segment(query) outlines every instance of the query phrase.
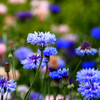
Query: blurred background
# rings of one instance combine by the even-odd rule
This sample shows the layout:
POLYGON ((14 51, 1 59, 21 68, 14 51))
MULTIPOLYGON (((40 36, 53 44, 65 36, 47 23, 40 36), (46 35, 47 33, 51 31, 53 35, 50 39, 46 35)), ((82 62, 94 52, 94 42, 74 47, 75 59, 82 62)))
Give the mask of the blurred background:
MULTIPOLYGON (((15 52, 14 53, 15 58, 15 62, 17 73, 18 80, 17 84, 20 85, 24 84, 25 85, 29 86, 31 81, 29 77, 33 78, 32 73, 32 71, 25 69, 22 68, 24 67, 20 64, 20 60, 25 59, 29 54, 33 52, 37 52, 38 46, 27 43, 26 38, 27 40, 28 33, 34 33, 34 31, 44 31, 42 32, 49 31, 55 34, 57 38, 56 42, 53 46, 57 48, 58 52, 57 56, 52 56, 49 63, 52 64, 48 67, 53 70, 54 70, 65 67, 70 69, 69 70, 69 76, 71 72, 72 73, 78 63, 80 59, 80 57, 76 56, 75 52, 75 48, 77 48, 84 41, 89 41, 93 47, 98 49, 98 53, 94 56, 85 57, 78 70, 82 69, 83 68, 92 67, 100 69, 99 63, 100 49, 99 50, 100 44, 100 0, 0 0, 0 67, 0 75, 3 76, 5 75, 3 71, 4 65, 6 61, 9 62, 8 56, 9 54, 9 46, 10 42, 13 42, 16 48, 15 52)), ((40 88, 41 78, 39 77, 34 85, 34 91, 38 92, 40 88)), ((76 72, 75 74, 70 81, 70 84, 74 82, 75 87, 74 91, 77 91, 78 83, 75 81, 76 77, 76 72)), ((44 72, 45 70, 46 69, 42 69, 39 76, 44 72)))

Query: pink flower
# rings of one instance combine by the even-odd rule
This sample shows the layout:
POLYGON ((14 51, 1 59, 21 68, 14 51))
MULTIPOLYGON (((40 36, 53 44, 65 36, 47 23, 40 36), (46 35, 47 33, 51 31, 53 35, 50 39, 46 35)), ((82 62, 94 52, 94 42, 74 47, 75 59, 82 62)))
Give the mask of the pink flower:
POLYGON ((34 0, 31 2, 32 10, 33 15, 38 15, 36 16, 40 19, 38 20, 44 21, 49 13, 49 2, 45 0, 46 1, 34 1, 34 0))
POLYGON ((59 29, 58 32, 59 33, 64 34, 68 32, 69 31, 69 27, 66 25, 62 25, 64 24, 60 25, 58 29, 59 29))
POLYGON ((6 52, 6 48, 5 44, 1 43, 0 44, 0 55, 4 54, 6 52))
POLYGON ((26 0, 9 0, 9 3, 16 4, 21 4, 26 2, 26 0))
POLYGON ((56 25, 52 25, 51 27, 51 31, 57 33, 64 34, 69 32, 69 27, 66 25, 62 25, 64 24, 57 26, 56 25))
MULTIPOLYGON (((64 97, 62 95, 58 94, 56 97, 56 100, 63 100, 64 97)), ((46 100, 54 100, 54 96, 52 95, 48 96, 48 94, 45 99, 46 100)), ((70 98, 68 97, 64 100, 70 100, 70 98)))
POLYGON ((65 37, 65 39, 71 42, 75 42, 74 43, 78 41, 78 36, 75 34, 67 34, 65 37))
POLYGON ((4 4, 0 4, 0 14, 5 14, 7 12, 7 8, 4 4))

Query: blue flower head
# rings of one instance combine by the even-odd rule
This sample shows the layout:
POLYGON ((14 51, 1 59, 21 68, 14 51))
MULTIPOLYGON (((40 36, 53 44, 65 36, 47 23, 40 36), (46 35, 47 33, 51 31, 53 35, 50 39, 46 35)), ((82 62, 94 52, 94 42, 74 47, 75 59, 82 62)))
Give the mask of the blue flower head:
POLYGON ((51 43, 55 44, 53 43, 57 40, 56 39, 55 35, 50 33, 51 32, 44 32, 46 33, 41 32, 37 33, 35 30, 34 34, 30 33, 28 35, 27 39, 28 43, 30 43, 34 45, 35 44, 36 44, 42 47, 46 45, 53 44, 51 43))
POLYGON ((18 49, 14 51, 14 55, 18 60, 22 60, 27 58, 27 56, 31 54, 32 52, 33 54, 33 51, 26 47, 22 47, 18 48, 18 49))
POLYGON ((33 16, 30 11, 19 11, 15 14, 16 16, 16 18, 22 21, 24 21, 28 19, 31 19, 33 16))
POLYGON ((30 94, 30 99, 28 100, 37 100, 37 97, 38 99, 39 100, 43 100, 43 96, 44 95, 40 94, 40 97, 38 92, 33 93, 32 91, 30 94), (39 96, 39 99, 38 97, 39 96))
POLYGON ((61 68, 65 67, 66 64, 64 60, 60 59, 59 58, 58 63, 59 68, 61 68))
POLYGON ((98 64, 94 61, 85 61, 83 62, 82 63, 82 68, 92 68, 96 66, 98 64))
MULTIPOLYGON (((43 55, 47 56, 56 55, 58 53, 56 49, 57 48, 51 47, 46 47, 44 51, 43 50, 43 55)), ((38 50, 39 54, 41 54, 41 52, 42 51, 38 50)))
POLYGON ((3 77, 1 77, 0 80, 0 91, 2 95, 6 92, 7 89, 8 92, 12 92, 11 93, 16 90, 16 83, 14 83, 14 80, 12 80, 8 81, 7 78, 3 77))
POLYGON ((73 43, 69 41, 62 39, 57 39, 56 46, 58 49, 65 49, 70 47, 70 45, 71 47, 73 43))
MULTIPOLYGON (((41 56, 37 54, 32 54, 28 56, 27 59, 23 60, 21 60, 21 64, 25 65, 23 67, 23 68, 30 69, 30 70, 33 69, 37 68, 39 66, 41 58, 41 56)), ((43 58, 43 59, 42 63, 40 67, 43 68, 45 65, 46 67, 46 62, 45 64, 46 58, 43 58)))
POLYGON ((58 13, 61 12, 61 7, 59 5, 55 4, 51 5, 50 6, 50 11, 54 13, 58 13))
POLYGON ((50 72, 49 75, 52 79, 62 79, 62 76, 56 71, 52 71, 54 72, 50 72))
POLYGON ((88 42, 83 42, 83 44, 79 46, 79 47, 75 49, 75 51, 78 56, 91 55, 95 55, 97 53, 97 49, 91 48, 91 44, 88 42))
POLYGON ((80 84, 78 90, 80 93, 81 91, 81 95, 85 97, 86 100, 88 97, 88 100, 95 98, 96 98, 100 97, 100 71, 96 70, 95 71, 93 67, 92 69, 90 68, 88 69, 84 69, 78 72, 77 73, 77 77, 76 75, 77 79, 76 80, 80 82, 80 84))
POLYGON ((100 27, 94 27, 91 31, 91 36, 95 38, 96 39, 100 39, 100 27))
POLYGON ((68 71, 69 69, 64 68, 62 70, 60 69, 59 68, 58 72, 62 77, 67 77, 68 75, 68 71))

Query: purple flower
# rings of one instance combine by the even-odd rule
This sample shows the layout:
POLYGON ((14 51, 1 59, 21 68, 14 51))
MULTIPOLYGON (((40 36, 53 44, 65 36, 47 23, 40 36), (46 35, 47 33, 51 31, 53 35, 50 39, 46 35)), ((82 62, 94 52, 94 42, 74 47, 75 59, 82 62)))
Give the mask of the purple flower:
POLYGON ((100 27, 95 27, 91 30, 91 34, 93 38, 94 37, 96 39, 100 39, 100 27))
POLYGON ((91 55, 95 55, 97 53, 97 49, 91 48, 91 44, 88 42, 83 42, 83 44, 81 44, 77 49, 76 47, 75 51, 78 56, 91 55))
POLYGON ((40 93, 40 97, 39 94, 38 92, 33 93, 32 91, 30 94, 30 99, 28 100, 37 100, 37 97, 38 99, 39 100, 42 100, 43 99, 43 95, 41 95, 40 93), (38 95, 39 96, 39 99, 38 97, 38 95))
POLYGON ((57 13, 61 12, 61 7, 59 5, 55 4, 51 5, 50 6, 50 11, 53 13, 57 13))
MULTIPOLYGON (((23 67, 23 68, 30 69, 30 70, 33 69, 37 68, 39 66, 41 58, 41 56, 37 54, 32 54, 28 56, 27 59, 23 60, 21 60, 21 64, 25 65, 23 67)), ((43 68, 45 65, 46 67, 46 58, 44 56, 42 63, 40 67, 43 68)))
POLYGON ((30 11, 19 11, 15 14, 16 16, 16 18, 22 21, 24 21, 28 19, 31 19, 33 16, 30 11))
POLYGON ((28 35, 27 39, 28 43, 30 43, 34 45, 35 44, 36 44, 42 47, 46 45, 53 44, 51 43, 55 44, 53 43, 57 40, 56 39, 55 35, 50 33, 51 32, 44 32, 46 33, 40 32, 39 33, 35 31, 34 34, 30 33, 28 35))
MULTIPOLYGON (((48 48, 47 46, 43 52, 43 55, 48 56, 55 55, 59 52, 57 52, 56 48, 52 47, 49 46, 48 48)), ((38 50, 39 54, 41 54, 41 52, 42 51, 38 50)))
POLYGON ((0 80, 0 89, 2 96, 6 91, 7 89, 8 92, 12 92, 11 93, 16 90, 16 83, 14 83, 14 80, 12 80, 8 81, 7 78, 3 77, 1 77, 0 80))
POLYGON ((22 47, 18 48, 18 49, 14 51, 14 55, 18 60, 22 60, 27 58, 27 56, 31 54, 32 52, 33 54, 33 51, 26 47, 22 47))

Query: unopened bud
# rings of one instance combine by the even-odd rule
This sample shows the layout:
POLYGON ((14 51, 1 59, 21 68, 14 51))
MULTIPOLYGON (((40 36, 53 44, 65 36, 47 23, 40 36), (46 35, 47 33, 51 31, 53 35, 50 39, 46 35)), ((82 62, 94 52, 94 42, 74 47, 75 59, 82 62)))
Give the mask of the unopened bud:
POLYGON ((9 63, 7 62, 5 62, 5 72, 9 72, 10 70, 9 63))
POLYGON ((69 89, 71 89, 71 85, 70 84, 66 87, 69 89))
POLYGON ((12 54, 10 53, 9 52, 8 58, 11 59, 12 58, 12 54))
POLYGON ((74 88, 74 84, 72 82, 71 87, 72 88, 74 88))
POLYGON ((15 49, 14 43, 11 42, 10 45, 10 50, 12 53, 15 49))

